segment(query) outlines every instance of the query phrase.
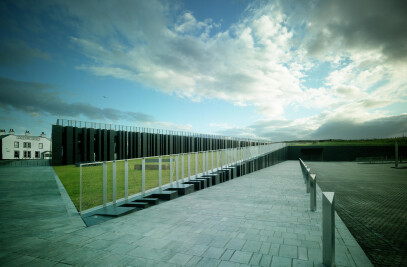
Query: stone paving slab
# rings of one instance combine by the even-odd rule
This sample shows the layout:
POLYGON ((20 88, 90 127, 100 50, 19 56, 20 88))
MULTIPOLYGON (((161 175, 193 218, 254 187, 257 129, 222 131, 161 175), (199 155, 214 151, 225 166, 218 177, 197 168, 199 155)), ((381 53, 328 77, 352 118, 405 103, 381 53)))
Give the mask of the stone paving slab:
MULTIPOLYGON (((398 169, 394 169, 394 163, 368 164, 363 164, 355 162, 305 162, 317 176, 318 183, 325 191, 336 190, 336 210, 375 266, 407 266, 407 226, 406 222, 407 216, 407 163, 400 163, 398 169)), ((353 238, 349 239, 344 234, 343 241, 350 246, 355 242, 353 238)))
MULTIPOLYGON (((287 266, 321 266, 322 245, 321 238, 321 191, 318 192, 317 212, 309 212, 309 195, 305 193, 305 186, 303 182, 298 161, 287 161, 268 168, 152 207, 87 228, 79 227, 68 232, 64 227, 70 227, 71 221, 52 220, 53 228, 47 227, 47 216, 53 218, 54 214, 68 213, 65 206, 55 205, 55 210, 47 209, 39 213, 37 218, 35 213, 29 213, 31 217, 24 219, 24 214, 16 213, 20 218, 13 217, 9 207, 7 216, 1 215, 1 241, 0 264, 5 265, 21 264, 68 265, 90 266, 94 265, 119 266, 287 266)), ((344 242, 353 238, 338 217, 336 223, 337 266, 370 266, 370 263, 356 242, 344 242), (359 257, 367 261, 359 261, 359 257)), ((41 187, 49 191, 47 195, 37 192, 39 203, 23 201, 29 210, 35 208, 42 201, 52 208, 52 202, 64 203, 55 191, 48 190, 48 185, 41 187)), ((5 195, 1 196, 1 209, 11 204, 14 208, 22 204, 18 199, 28 192, 22 192, 19 197, 9 198, 5 195)), ((1 185, 7 178, 1 169, 1 185)), ((32 191, 25 187, 14 187, 15 190, 32 191)))

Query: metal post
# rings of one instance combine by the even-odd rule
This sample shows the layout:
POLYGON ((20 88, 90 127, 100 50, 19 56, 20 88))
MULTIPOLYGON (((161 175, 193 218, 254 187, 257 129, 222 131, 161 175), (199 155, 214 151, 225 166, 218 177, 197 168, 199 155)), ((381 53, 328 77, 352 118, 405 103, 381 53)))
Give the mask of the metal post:
POLYGON ((112 194, 113 198, 113 204, 116 205, 116 162, 114 159, 113 164, 113 171, 112 175, 113 179, 113 184, 112 186, 113 190, 112 194))
POLYGON ((395 145, 395 168, 399 167, 398 166, 398 144, 396 140, 395 145))
POLYGON ((221 150, 220 153, 220 168, 224 167, 223 166, 223 150, 221 150))
POLYGON ((159 178, 158 176, 159 182, 159 188, 161 193, 162 189, 162 158, 163 157, 159 156, 158 163, 158 172, 159 178))
POLYGON ((195 178, 199 177, 198 176, 198 152, 196 152, 195 155, 195 178))
POLYGON ((323 219, 322 225, 323 239, 322 237, 323 245, 322 253, 323 263, 326 266, 335 266, 335 212, 334 208, 335 204, 334 197, 334 192, 323 192, 322 201, 322 209, 323 215, 322 213, 323 219))
POLYGON ((80 206, 80 215, 82 215, 81 210, 82 212, 82 163, 80 166, 80 194, 79 198, 80 206))
POLYGON ((317 187, 316 179, 316 175, 314 174, 310 174, 310 210, 315 212, 316 210, 316 185, 317 187))
POLYGON ((188 163, 188 181, 190 181, 191 177, 191 169, 190 162, 191 164, 190 159, 190 153, 188 153, 188 159, 187 157, 188 163))
POLYGON ((212 149, 211 154, 211 170, 213 173, 214 167, 214 155, 212 154, 214 154, 212 149))
POLYGON ((128 161, 126 158, 125 163, 125 201, 127 204, 128 200, 128 161))
POLYGON ((170 155, 170 182, 172 186, 173 180, 173 157, 174 156, 170 155))
POLYGON ((216 168, 218 172, 219 168, 220 162, 220 157, 219 156, 220 152, 221 151, 217 150, 217 168, 216 168))
POLYGON ((309 193, 310 191, 310 168, 307 168, 306 171, 306 193, 309 193))
POLYGON ((181 154, 181 178, 183 181, 184 177, 184 154, 181 154))
POLYGON ((203 152, 202 157, 203 161, 202 162, 202 174, 205 174, 205 152, 203 152))
POLYGON ((144 197, 145 193, 145 159, 143 156, 142 161, 142 194, 144 197))
POLYGON ((208 174, 209 168, 209 152, 207 151, 205 152, 206 156, 206 174, 208 174))
POLYGON ((107 199, 107 163, 105 162, 103 162, 103 207, 106 207, 107 199))
POLYGON ((179 154, 177 154, 175 160, 176 158, 176 182, 178 186, 179 172, 179 154))

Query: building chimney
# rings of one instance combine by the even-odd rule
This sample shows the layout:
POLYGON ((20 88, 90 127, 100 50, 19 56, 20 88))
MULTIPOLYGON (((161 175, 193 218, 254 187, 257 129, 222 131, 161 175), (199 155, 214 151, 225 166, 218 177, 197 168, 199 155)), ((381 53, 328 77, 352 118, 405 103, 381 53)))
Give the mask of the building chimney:
POLYGON ((41 135, 41 137, 45 138, 46 136, 44 132, 42 132, 41 135))
POLYGON ((0 129, 0 136, 7 134, 5 133, 7 132, 3 129, 0 129))
POLYGON ((12 129, 10 129, 9 134, 14 135, 14 130, 12 129))
POLYGON ((30 136, 30 132, 28 130, 25 132, 25 136, 30 136))

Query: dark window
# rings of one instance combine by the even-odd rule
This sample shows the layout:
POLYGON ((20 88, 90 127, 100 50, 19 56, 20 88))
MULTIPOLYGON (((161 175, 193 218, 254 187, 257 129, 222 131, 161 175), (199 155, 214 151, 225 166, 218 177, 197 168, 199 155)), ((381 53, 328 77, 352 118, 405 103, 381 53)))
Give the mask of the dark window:
POLYGON ((39 151, 35 151, 35 157, 36 159, 40 158, 40 152, 39 151))
POLYGON ((31 148, 31 142, 24 142, 23 145, 24 148, 31 148))
POLYGON ((19 158, 19 154, 20 155, 19 151, 14 151, 14 158, 20 159, 19 158))

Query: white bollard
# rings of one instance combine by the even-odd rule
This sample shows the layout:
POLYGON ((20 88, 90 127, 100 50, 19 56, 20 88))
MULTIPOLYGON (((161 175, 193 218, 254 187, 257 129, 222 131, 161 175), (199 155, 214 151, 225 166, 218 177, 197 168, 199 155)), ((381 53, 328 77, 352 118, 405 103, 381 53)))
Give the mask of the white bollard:
POLYGON ((316 211, 316 185, 317 187, 316 179, 316 175, 314 174, 310 174, 310 210, 314 212, 316 211))
POLYGON ((335 209, 334 192, 323 192, 322 201, 322 218, 323 216, 322 227, 323 237, 322 239, 323 243, 322 256, 324 265, 329 267, 331 266, 335 266, 335 209))

